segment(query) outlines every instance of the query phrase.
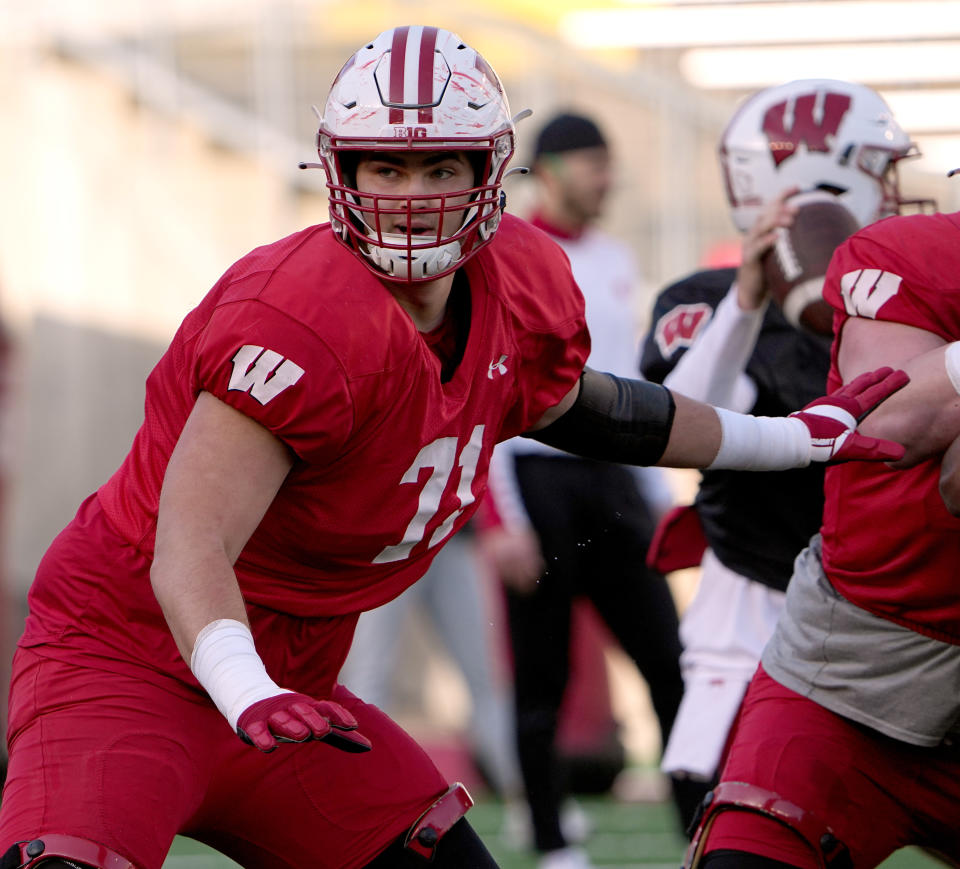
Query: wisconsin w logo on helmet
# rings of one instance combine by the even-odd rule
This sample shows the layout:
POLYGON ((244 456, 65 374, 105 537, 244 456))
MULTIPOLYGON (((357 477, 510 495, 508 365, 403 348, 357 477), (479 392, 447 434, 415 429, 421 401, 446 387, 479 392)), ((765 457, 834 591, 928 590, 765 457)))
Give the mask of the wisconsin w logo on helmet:
POLYGON ((791 102, 785 100, 770 107, 763 117, 762 129, 767 138, 775 165, 778 166, 797 152, 799 145, 803 144, 807 151, 829 152, 844 117, 850 108, 852 100, 850 96, 832 92, 822 93, 822 101, 817 99, 821 94, 813 93, 800 96, 791 102))
POLYGON ((862 225, 899 212, 904 204, 928 208, 933 202, 901 197, 897 177, 897 162, 919 153, 879 93, 864 85, 833 79, 802 79, 767 88, 749 97, 732 118, 721 139, 719 153, 734 225, 745 233, 753 224, 764 205, 788 187, 797 186, 802 191, 822 190, 837 196, 862 225))

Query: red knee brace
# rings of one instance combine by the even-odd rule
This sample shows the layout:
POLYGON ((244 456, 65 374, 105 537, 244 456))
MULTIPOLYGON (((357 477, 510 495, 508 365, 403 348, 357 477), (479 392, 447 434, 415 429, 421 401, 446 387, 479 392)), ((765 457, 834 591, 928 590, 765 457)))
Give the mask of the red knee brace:
POLYGON ((768 817, 790 828, 808 845, 823 869, 852 869, 852 863, 848 849, 836 836, 831 828, 813 814, 780 797, 775 793, 748 783, 727 781, 717 785, 705 798, 703 813, 684 860, 683 869, 696 869, 702 859, 710 827, 720 813, 727 810, 740 810, 751 811, 768 817))
POLYGON ((473 801, 465 786, 461 782, 456 782, 420 816, 407 833, 404 842, 404 847, 428 859, 432 859, 436 846, 442 837, 466 812, 473 805, 473 801))
POLYGON ((75 836, 52 833, 47 833, 28 841, 18 842, 9 849, 0 860, 0 869, 8 865, 15 866, 19 869, 30 869, 44 861, 56 858, 85 865, 94 869, 137 869, 132 863, 101 844, 75 836))

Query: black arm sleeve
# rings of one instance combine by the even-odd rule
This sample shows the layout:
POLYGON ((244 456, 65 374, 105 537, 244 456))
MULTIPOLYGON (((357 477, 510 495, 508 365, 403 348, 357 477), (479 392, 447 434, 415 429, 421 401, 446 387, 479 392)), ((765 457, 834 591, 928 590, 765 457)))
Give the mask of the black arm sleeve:
POLYGON ((623 378, 585 368, 581 376, 579 396, 568 411, 545 428, 524 435, 559 449, 592 459, 637 465, 653 465, 660 459, 666 447, 675 414, 675 402, 669 390, 662 386, 643 381, 623 378))

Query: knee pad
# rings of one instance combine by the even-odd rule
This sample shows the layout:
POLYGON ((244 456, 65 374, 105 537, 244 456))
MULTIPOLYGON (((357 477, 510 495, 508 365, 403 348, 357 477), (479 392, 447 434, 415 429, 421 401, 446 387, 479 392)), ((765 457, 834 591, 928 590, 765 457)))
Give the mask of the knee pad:
POLYGON ((33 869, 55 861, 88 869, 136 869, 133 863, 100 844, 75 836, 50 833, 30 840, 14 843, 0 858, 0 869, 33 869))
POLYGON ((780 797, 775 793, 748 783, 727 781, 719 783, 704 799, 697 827, 683 863, 683 869, 696 869, 701 866, 710 827, 721 812, 731 810, 750 811, 767 817, 789 828, 807 845, 822 869, 853 869, 852 861, 847 847, 836 837, 831 828, 813 814, 780 797))
POLYGON ((433 858, 437 845, 444 834, 458 821, 462 818, 473 804, 470 794, 462 783, 456 782, 415 821, 404 838, 404 847, 429 860, 433 858))

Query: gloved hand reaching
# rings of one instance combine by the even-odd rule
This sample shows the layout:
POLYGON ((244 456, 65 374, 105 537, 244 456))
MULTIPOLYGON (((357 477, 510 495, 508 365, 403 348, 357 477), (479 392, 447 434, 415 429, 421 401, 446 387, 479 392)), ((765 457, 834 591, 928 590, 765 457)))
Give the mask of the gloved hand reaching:
POLYGON ((892 462, 901 459, 905 452, 903 446, 892 441, 861 435, 857 430, 858 423, 881 403, 910 381, 906 372, 885 367, 861 375, 831 394, 814 400, 800 410, 785 417, 757 417, 736 413, 720 408, 714 408, 721 425, 720 448, 708 469, 779 470, 806 466, 812 462, 831 463, 859 460, 892 462))
POLYGON ((255 702, 240 714, 237 724, 237 733, 242 740, 264 752, 272 752, 280 742, 304 742, 311 739, 325 742, 341 750, 353 753, 370 751, 371 742, 358 731, 356 719, 345 709, 335 702, 315 700, 303 694, 287 692, 255 702))
POLYGON ((190 662, 192 671, 232 728, 242 740, 264 752, 271 752, 282 742, 323 741, 343 751, 354 753, 370 751, 371 742, 357 730, 358 723, 349 711, 336 702, 318 699, 282 688, 270 678, 255 648, 253 638, 247 625, 232 619, 218 619, 201 629, 196 639, 190 662))
POLYGON ((894 442, 862 435, 856 430, 857 424, 881 403, 909 382, 906 372, 885 367, 860 375, 831 394, 815 400, 790 416, 800 420, 809 429, 811 444, 811 461, 837 463, 852 460, 895 461, 903 457, 905 451, 903 446, 894 442))

